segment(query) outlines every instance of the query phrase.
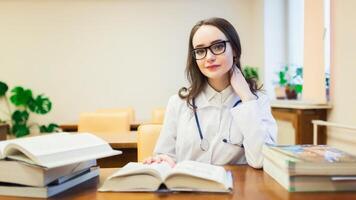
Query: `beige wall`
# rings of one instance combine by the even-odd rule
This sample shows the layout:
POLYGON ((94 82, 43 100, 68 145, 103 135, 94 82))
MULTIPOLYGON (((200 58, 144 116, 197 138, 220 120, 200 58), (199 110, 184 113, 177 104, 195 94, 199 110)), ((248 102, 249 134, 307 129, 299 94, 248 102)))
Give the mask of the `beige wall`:
POLYGON ((303 82, 303 90, 302 99, 303 101, 319 103, 327 103, 326 99, 325 88, 325 78, 324 71, 325 73, 324 54, 324 42, 323 38, 324 30, 323 4, 324 0, 304 0, 304 47, 303 82))
MULTIPOLYGON (((347 124, 355 126, 356 124, 356 90, 355 88, 356 72, 356 14, 355 10, 356 6, 356 1, 352 0, 332 0, 331 3, 332 14, 331 23, 332 30, 331 31, 331 38, 332 42, 331 47, 331 53, 332 57, 331 62, 331 100, 333 105, 333 109, 329 113, 328 121, 330 121, 347 124)), ((333 129, 328 129, 328 143, 335 146, 338 146, 350 152, 355 154, 356 150, 356 133, 350 133, 345 131, 333 129)))
POLYGON ((263 67, 263 1, 257 0, 227 0, 223 1, 213 0, 199 0, 195 1, 185 0, 105 0, 101 1, 87 0, 64 1, 60 0, 45 1, 37 0, 13 0, 11 1, 0 1, 0 80, 5 81, 11 86, 22 85, 33 89, 35 93, 44 93, 50 97, 53 102, 53 111, 43 120, 61 123, 76 120, 80 112, 93 110, 97 108, 131 106, 137 110, 138 119, 149 119, 151 108, 165 106, 170 95, 175 94, 181 86, 186 84, 184 74, 188 35, 191 28, 198 20, 209 17, 218 16, 226 18, 234 24, 240 34, 243 50, 243 63, 263 67))

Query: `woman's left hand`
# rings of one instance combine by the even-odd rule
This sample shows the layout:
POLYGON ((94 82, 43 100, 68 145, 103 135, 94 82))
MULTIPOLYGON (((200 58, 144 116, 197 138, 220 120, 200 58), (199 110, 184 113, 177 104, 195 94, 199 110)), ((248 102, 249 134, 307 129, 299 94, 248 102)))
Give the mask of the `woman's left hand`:
POLYGON ((256 96, 252 93, 246 80, 242 74, 242 73, 238 68, 234 66, 230 73, 231 73, 230 83, 237 95, 241 98, 242 102, 244 102, 257 99, 256 98, 256 96))

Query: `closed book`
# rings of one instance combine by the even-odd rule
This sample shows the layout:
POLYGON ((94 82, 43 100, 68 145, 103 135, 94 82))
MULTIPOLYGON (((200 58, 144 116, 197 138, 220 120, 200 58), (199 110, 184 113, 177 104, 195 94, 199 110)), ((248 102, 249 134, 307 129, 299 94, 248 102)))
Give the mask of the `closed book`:
POLYGON ((98 167, 94 167, 81 173, 62 183, 58 184, 58 183, 49 185, 44 187, 22 186, 23 185, 8 184, 4 183, 0 184, 0 195, 9 196, 29 197, 42 198, 47 198, 55 195, 71 188, 82 183, 91 179, 98 176, 99 174, 99 169, 98 167))
POLYGON ((77 163, 110 156, 121 154, 121 151, 113 150, 107 142, 100 138, 90 133, 79 133, 75 134, 63 133, 54 133, 45 135, 9 140, 0 142, 0 160, 5 158, 22 161, 27 163, 40 166, 46 168, 53 168, 77 163))
POLYGON ((21 161, 7 160, 0 160, 0 182, 12 183, 17 184, 42 187, 47 185, 52 182, 56 181, 59 182, 63 182, 69 178, 80 172, 96 165, 96 160, 85 161, 78 163, 52 168, 46 168, 35 165, 29 164, 21 161))
POLYGON ((356 191, 356 176, 341 176, 319 175, 298 175, 290 176, 286 171, 281 168, 275 163, 266 157, 263 162, 263 170, 268 174, 275 180, 284 188, 290 192, 311 192, 334 191, 356 191))
POLYGON ((150 165, 139 163, 129 163, 106 179, 99 191, 103 192, 106 191, 125 192, 130 191, 163 191, 167 192, 172 191, 187 191, 192 192, 196 191, 201 192, 219 192, 223 193, 232 191, 233 186, 231 173, 226 171, 223 167, 192 161, 182 161, 172 168, 167 163, 151 164, 150 165))
POLYGON ((356 157, 333 147, 325 145, 265 145, 263 148, 263 153, 264 157, 272 161, 288 174, 291 175, 356 175, 356 157))

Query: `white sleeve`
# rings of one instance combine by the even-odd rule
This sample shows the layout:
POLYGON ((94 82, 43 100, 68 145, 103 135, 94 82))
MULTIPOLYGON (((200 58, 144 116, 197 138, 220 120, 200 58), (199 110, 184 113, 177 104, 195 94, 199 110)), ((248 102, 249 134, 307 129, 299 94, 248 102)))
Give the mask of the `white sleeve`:
POLYGON ((268 97, 264 95, 260 95, 257 100, 248 101, 241 104, 231 109, 231 111, 234 121, 239 126, 244 138, 243 142, 247 163, 251 166, 255 168, 261 168, 263 161, 262 146, 265 144, 274 144, 276 141, 277 131, 277 127, 276 122, 272 115, 268 97))
POLYGON ((161 154, 165 154, 171 157, 175 160, 176 160, 176 154, 175 149, 176 145, 177 125, 177 121, 178 117, 177 110, 179 97, 177 95, 173 95, 169 100, 166 108, 164 120, 162 128, 154 150, 154 155, 161 154))

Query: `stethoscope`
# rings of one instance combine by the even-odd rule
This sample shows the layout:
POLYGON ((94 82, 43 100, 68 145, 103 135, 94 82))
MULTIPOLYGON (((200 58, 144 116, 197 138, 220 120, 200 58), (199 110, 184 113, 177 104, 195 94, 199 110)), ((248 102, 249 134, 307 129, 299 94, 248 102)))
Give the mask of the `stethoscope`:
MULTIPOLYGON (((195 117, 196 124, 198 129, 200 138, 201 140, 200 147, 202 151, 207 151, 209 148, 209 141, 205 138, 204 138, 202 133, 201 128, 199 121, 199 119, 197 113, 197 106, 195 104, 195 100, 193 97, 192 101, 193 105, 193 109, 195 117)), ((240 98, 233 106, 234 107, 235 107, 242 102, 240 98)), ((228 141, 227 139, 223 139, 223 142, 228 143, 228 141)), ((229 136, 230 138, 230 135, 229 136)))

